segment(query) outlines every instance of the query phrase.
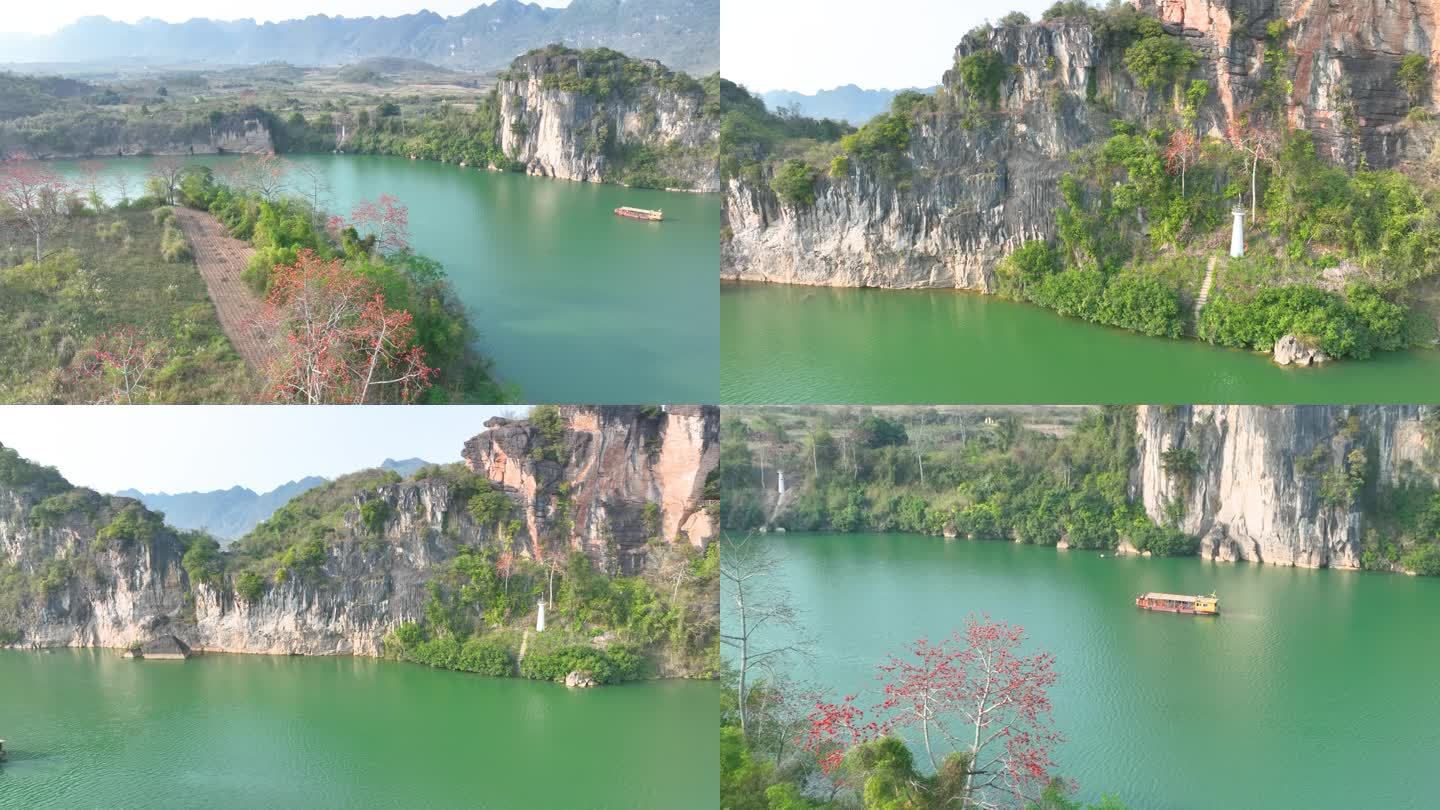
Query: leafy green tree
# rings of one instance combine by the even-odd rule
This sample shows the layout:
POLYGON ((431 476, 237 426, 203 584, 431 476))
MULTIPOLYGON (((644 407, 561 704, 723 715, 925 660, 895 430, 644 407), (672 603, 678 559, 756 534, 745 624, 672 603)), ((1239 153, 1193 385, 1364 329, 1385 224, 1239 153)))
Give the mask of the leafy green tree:
POLYGON ((1421 102, 1430 84, 1430 71, 1429 60, 1425 55, 1417 53, 1410 53, 1403 56, 1397 70, 1397 81, 1406 91, 1412 104, 1421 102))
POLYGON ((987 48, 970 54, 960 60, 958 67, 963 87, 976 99, 992 108, 999 106, 1001 87, 1007 77, 1009 70, 1002 55, 992 49, 987 48))
POLYGON ((813 205, 816 197, 814 185, 819 175, 818 171, 803 161, 791 159, 784 162, 776 173, 771 185, 778 197, 784 202, 796 208, 805 208, 813 205))
POLYGON ((1127 69, 1141 86, 1150 89, 1177 82, 1188 74, 1198 60, 1198 54, 1178 37, 1162 35, 1142 38, 1125 51, 1124 60, 1127 69))

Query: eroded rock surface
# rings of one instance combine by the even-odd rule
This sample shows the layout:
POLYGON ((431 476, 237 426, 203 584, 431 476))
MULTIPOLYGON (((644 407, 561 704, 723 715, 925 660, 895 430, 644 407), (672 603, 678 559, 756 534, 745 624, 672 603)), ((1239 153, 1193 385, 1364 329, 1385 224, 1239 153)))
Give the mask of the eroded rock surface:
POLYGON ((1155 522, 1168 521, 1167 507, 1176 501, 1184 505, 1178 528, 1201 539, 1200 552, 1205 558, 1309 567, 1359 567, 1366 517, 1362 508, 1364 487, 1393 486, 1412 476, 1426 476, 1429 443, 1421 422, 1422 406, 1229 406, 1142 406, 1137 413, 1137 464, 1132 473, 1131 492, 1155 522), (1364 452, 1363 487, 1349 500, 1326 495, 1325 474, 1350 469, 1356 449, 1364 452), (1196 472, 1188 476, 1167 474, 1164 454, 1172 450, 1193 452, 1196 472))
MULTIPOLYGON (((478 524, 466 507, 471 494, 440 476, 377 486, 356 492, 339 533, 326 541, 326 556, 318 577, 295 576, 269 586, 255 603, 241 599, 227 582, 215 585, 192 581, 182 563, 185 547, 173 530, 159 525, 150 535, 123 542, 103 541, 103 532, 126 509, 152 515, 137 501, 67 487, 62 497, 76 499, 42 517, 49 493, 34 486, 0 484, 0 577, 9 569, 46 581, 44 593, 15 616, 0 601, 0 631, 21 631, 22 646, 93 646, 121 648, 171 633, 195 649, 249 653, 381 655, 383 635, 400 623, 423 618, 429 579, 465 545, 503 545, 495 526, 478 524), (383 501, 385 519, 377 531, 361 519, 363 503, 383 501)), ((562 410, 564 428, 558 460, 532 457, 541 438, 527 422, 496 419, 465 445, 466 461, 512 497, 526 527, 509 541, 513 552, 538 559, 571 548, 586 551, 603 570, 635 573, 646 565, 652 543, 708 544, 716 537, 715 503, 706 501, 706 480, 718 461, 718 408, 567 407, 562 410), (573 528, 556 523, 556 498, 569 499, 573 528)), ((684 662, 662 662, 666 674, 685 675, 684 662)))
MULTIPOLYGON (((615 155, 628 148, 646 147, 658 156, 658 172, 687 182, 686 191, 719 192, 717 155, 719 118, 706 114, 705 93, 647 83, 628 92, 616 91, 602 97, 546 85, 546 77, 568 70, 585 74, 584 57, 574 52, 552 54, 541 51, 516 59, 498 88, 501 107, 503 152, 524 164, 527 174, 591 182, 623 182, 615 155)), ((658 70, 659 62, 647 62, 658 70)))
MULTIPOLYGON (((956 62, 983 47, 1000 52, 1008 69, 994 113, 967 116, 954 101, 966 93, 955 70, 946 72, 940 94, 952 100, 938 113, 926 113, 911 128, 905 176, 890 176, 853 161, 846 176, 818 180, 814 205, 801 208, 783 204, 769 186, 771 178, 729 179, 724 185, 721 276, 725 279, 843 287, 946 288, 993 292, 995 263, 1025 240, 1054 237, 1056 212, 1063 207, 1059 184, 1076 153, 1109 137, 1114 116, 1137 122, 1174 111, 1169 87, 1149 91, 1136 85, 1123 65, 1123 56, 1082 20, 1058 20, 996 29, 956 47, 956 62)), ((1200 58, 1188 78, 1208 80, 1213 91, 1198 111, 1197 126, 1205 135, 1220 137, 1256 103, 1262 88, 1268 25, 1281 20, 1288 26, 1281 43, 1294 60, 1285 68, 1293 83, 1287 110, 1292 124, 1314 131, 1321 156, 1347 165, 1390 166, 1426 155, 1434 138, 1416 136, 1403 120, 1412 102, 1394 80, 1400 61, 1407 52, 1429 56, 1432 69, 1440 66, 1435 38, 1440 5, 1428 0, 1402 3, 1328 0, 1134 0, 1197 50, 1200 58)))

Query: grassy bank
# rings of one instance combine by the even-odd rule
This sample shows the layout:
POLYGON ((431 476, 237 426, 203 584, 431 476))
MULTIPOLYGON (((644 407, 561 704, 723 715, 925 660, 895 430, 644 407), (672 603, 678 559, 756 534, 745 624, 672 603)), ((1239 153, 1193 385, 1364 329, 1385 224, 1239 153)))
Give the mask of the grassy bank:
POLYGON ((96 212, 75 212, 48 245, 43 259, 36 263, 28 252, 34 247, 18 233, 6 232, 0 266, 0 401, 15 403, 74 403, 104 401, 175 403, 228 403, 253 401, 260 387, 221 331, 204 283, 187 253, 165 250, 166 229, 144 204, 96 212), (97 350, 115 350, 121 332, 135 331, 141 362, 153 368, 138 389, 129 391, 110 374, 97 378, 85 369, 97 350))

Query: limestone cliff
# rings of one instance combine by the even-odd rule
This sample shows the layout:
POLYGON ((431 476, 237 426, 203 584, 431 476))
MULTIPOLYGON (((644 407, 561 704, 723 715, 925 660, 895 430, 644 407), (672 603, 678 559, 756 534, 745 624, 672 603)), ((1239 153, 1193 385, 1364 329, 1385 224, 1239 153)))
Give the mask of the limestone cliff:
MULTIPOLYGON (((562 531, 573 548, 584 550, 599 562, 607 553, 607 537, 615 537, 621 570, 632 570, 644 552, 644 542, 656 535, 664 541, 705 545, 718 531, 715 516, 704 508, 707 478, 718 462, 718 411, 704 406, 634 407, 562 406, 560 410, 566 428, 554 455, 545 453, 546 439, 533 423, 494 419, 487 423, 491 429, 467 442, 463 454, 467 466, 517 493, 530 538, 543 538, 562 531), (646 527, 646 504, 654 504, 654 527, 646 527)), ((546 551, 532 542, 525 552, 541 558, 546 551)))
MULTIPOLYGON (((771 175, 727 178, 723 191, 722 279, 852 287, 994 289, 993 268, 1000 258, 1026 240, 1054 237, 1055 214, 1062 206, 1059 183, 1076 153, 1109 137, 1114 118, 1140 122, 1173 112, 1175 101, 1169 87, 1148 90, 1138 85, 1123 65, 1123 52, 1084 18, 1000 27, 966 37, 955 50, 955 63, 983 48, 998 52, 1006 67, 993 111, 971 99, 956 70, 947 71, 934 108, 916 115, 903 157, 908 169, 897 176, 854 161, 842 176, 817 180, 814 206, 784 205, 770 187, 771 175)), ((1417 137, 1402 120, 1411 103, 1394 78, 1405 53, 1433 55, 1440 5, 1429 2, 1393 3, 1328 0, 1134 0, 1141 12, 1159 17, 1169 35, 1181 36, 1200 56, 1187 79, 1205 79, 1214 90, 1198 110, 1197 128, 1218 137, 1257 102, 1267 75, 1278 70, 1289 81, 1288 114, 1293 125, 1314 130, 1321 155, 1351 165, 1387 166, 1429 150, 1430 136, 1417 137), (1287 23, 1276 44, 1287 54, 1285 65, 1264 64, 1271 22, 1287 23)))
POLYGON ((1137 461, 1131 480, 1132 495, 1155 521, 1165 523, 1179 511, 1178 528, 1201 539, 1200 555, 1221 560, 1241 560, 1307 567, 1360 567, 1363 534, 1370 522, 1364 506, 1377 487, 1396 485, 1427 473, 1430 444, 1422 419, 1423 406, 1143 406, 1137 412, 1137 461), (1349 475, 1353 468, 1357 485, 1348 497, 1334 476, 1349 475), (1165 463, 1170 460, 1193 453, 1191 473, 1178 472, 1185 463, 1165 463), (1363 462, 1356 464, 1355 450, 1363 452, 1363 462))
POLYGON ((554 47, 518 57, 498 85, 501 116, 501 149, 513 160, 524 164, 527 174, 583 181, 649 185, 705 192, 719 192, 716 155, 719 119, 700 84, 687 76, 673 73, 654 60, 630 60, 609 51, 579 51, 554 47))
POLYGON ((230 153, 265 154, 275 152, 272 132, 264 114, 252 110, 252 114, 232 114, 217 117, 214 121, 178 123, 135 121, 98 112, 87 124, 87 128, 79 137, 59 139, 50 136, 28 138, 19 133, 0 131, 0 150, 21 152, 31 157, 49 159, 149 155, 188 155, 230 153))
MULTIPOLYGON (((195 649, 251 653, 380 655, 384 635, 400 623, 422 618, 430 580, 463 548, 493 548, 541 559, 569 547, 584 550, 608 571, 638 573, 656 563, 664 543, 708 544, 717 532, 706 482, 718 459, 718 411, 713 407, 656 409, 571 406, 564 409, 558 448, 526 421, 496 420, 465 446, 470 465, 512 499, 512 514, 523 515, 524 528, 513 536, 499 537, 496 525, 479 524, 468 508, 475 484, 444 475, 401 480, 393 472, 373 471, 348 477, 300 496, 338 501, 335 522, 324 524, 323 555, 307 573, 268 577, 258 598, 241 597, 236 582, 247 541, 219 556, 225 567, 196 582, 185 550, 193 538, 176 533, 139 502, 71 487, 50 470, 36 485, 31 464, 15 477, 0 463, 0 645, 122 647, 163 632, 176 635, 195 649), (531 456, 541 446, 549 451, 544 459, 531 456)), ((661 664, 666 674, 686 674, 684 661, 661 664)), ((308 540, 273 530, 283 544, 308 540)))

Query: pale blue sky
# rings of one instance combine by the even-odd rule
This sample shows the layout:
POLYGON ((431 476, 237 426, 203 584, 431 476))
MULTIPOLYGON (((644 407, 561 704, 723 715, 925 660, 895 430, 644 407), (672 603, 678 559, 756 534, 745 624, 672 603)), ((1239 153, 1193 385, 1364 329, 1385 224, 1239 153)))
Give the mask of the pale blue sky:
POLYGON ((756 92, 781 89, 808 93, 852 83, 867 88, 939 85, 943 72, 950 67, 954 49, 966 32, 987 19, 994 21, 1016 9, 1036 19, 1055 0, 995 0, 986 3, 969 0, 749 0, 722 0, 721 33, 721 75, 756 92))
POLYGON ((308 475, 335 476, 379 464, 386 458, 417 457, 440 464, 459 460, 463 441, 483 431, 485 421, 496 414, 523 414, 529 406, 337 406, 333 407, 271 406, 224 407, 220 406, 0 406, 0 443, 35 461, 58 468, 72 483, 111 493, 128 487, 148 492, 206 491, 239 485, 260 492, 308 475))
MULTIPOLYGON (((83 16, 105 16, 115 20, 131 22, 147 17, 173 22, 180 22, 199 17, 221 20, 252 19, 261 22, 286 20, 321 14, 332 16, 360 17, 399 16, 427 9, 443 16, 457 16, 477 6, 491 4, 492 0, 248 0, 241 2, 231 0, 199 5, 189 0, 60 0, 41 3, 10 2, 0 23, 0 32, 39 34, 50 33, 83 16)), ((557 7, 569 5, 570 0, 528 0, 543 6, 557 7)))

